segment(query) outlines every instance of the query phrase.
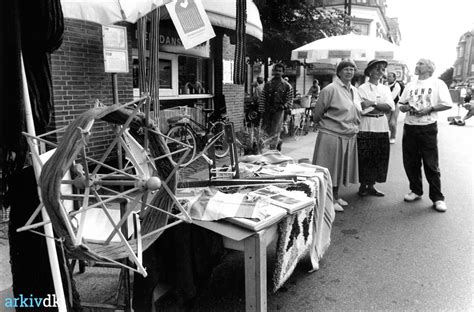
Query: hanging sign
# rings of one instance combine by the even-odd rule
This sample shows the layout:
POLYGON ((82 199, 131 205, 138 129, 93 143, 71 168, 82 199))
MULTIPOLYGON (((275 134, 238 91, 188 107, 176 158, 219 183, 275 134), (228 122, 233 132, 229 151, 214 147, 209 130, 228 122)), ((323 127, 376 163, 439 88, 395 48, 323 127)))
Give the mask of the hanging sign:
POLYGON ((216 37, 208 17, 200 0, 179 0, 177 1, 166 4, 166 7, 182 42, 185 49, 189 49, 210 39, 216 37))
POLYGON ((102 26, 103 44, 104 60, 104 64, 105 72, 110 73, 129 73, 129 68, 128 55, 126 27, 118 26, 102 26))

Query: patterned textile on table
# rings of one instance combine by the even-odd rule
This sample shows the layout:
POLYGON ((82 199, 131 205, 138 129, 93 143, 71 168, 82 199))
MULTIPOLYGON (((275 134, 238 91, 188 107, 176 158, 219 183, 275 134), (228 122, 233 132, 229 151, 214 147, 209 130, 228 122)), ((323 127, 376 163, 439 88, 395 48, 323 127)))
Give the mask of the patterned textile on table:
POLYGON ((276 150, 269 150, 269 151, 262 153, 264 154, 254 155, 246 155, 240 158, 239 157, 239 162, 243 162, 257 164, 276 164, 289 163, 293 163, 295 162, 293 158, 284 155, 280 152, 276 150))
POLYGON ((316 172, 314 176, 309 178, 303 182, 310 186, 311 194, 316 200, 316 206, 299 211, 280 222, 278 230, 279 236, 277 243, 277 261, 273 277, 273 291, 276 292, 287 280, 291 275, 297 264, 305 255, 309 254, 312 266, 311 273, 319 269, 319 261, 322 257, 329 246, 331 230, 335 215, 333 204, 332 189, 332 181, 328 170, 323 167, 306 164, 299 164, 314 168, 316 172))
POLYGON ((388 168, 390 151, 389 138, 389 132, 364 132, 362 131, 358 133, 357 141, 358 147, 359 171, 359 183, 372 183, 377 182, 381 183, 386 181, 388 168))

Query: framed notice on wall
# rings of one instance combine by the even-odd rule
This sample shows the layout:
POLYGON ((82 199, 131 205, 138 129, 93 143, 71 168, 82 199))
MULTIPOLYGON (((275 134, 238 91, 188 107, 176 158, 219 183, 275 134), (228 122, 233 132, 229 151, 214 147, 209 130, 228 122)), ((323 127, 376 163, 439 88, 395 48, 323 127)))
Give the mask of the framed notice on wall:
POLYGON ((126 27, 118 26, 102 26, 103 41, 104 63, 105 72, 112 73, 127 73, 129 70, 128 54, 127 39, 126 27))

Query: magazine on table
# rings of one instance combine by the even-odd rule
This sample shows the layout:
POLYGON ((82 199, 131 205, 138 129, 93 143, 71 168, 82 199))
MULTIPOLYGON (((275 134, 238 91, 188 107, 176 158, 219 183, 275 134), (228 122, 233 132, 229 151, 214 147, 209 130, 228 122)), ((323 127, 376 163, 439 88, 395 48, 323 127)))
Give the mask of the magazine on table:
POLYGON ((266 228, 271 226, 279 221, 287 215, 287 211, 282 208, 272 204, 269 204, 264 207, 260 209, 260 213, 264 215, 261 219, 253 218, 236 218, 238 217, 226 218, 225 220, 236 225, 255 231, 259 231, 266 228))
POLYGON ((205 187, 207 188, 200 188, 178 189, 175 196, 181 201, 187 201, 187 205, 190 215, 194 220, 207 221, 225 220, 229 222, 250 230, 257 231, 261 230, 274 224, 287 215, 286 210, 271 203, 270 200, 264 197, 250 196, 244 193, 235 193, 229 194, 223 193, 214 188, 205 187))
POLYGON ((265 187, 249 193, 249 196, 254 196, 266 198, 274 205, 278 206, 285 209, 289 214, 291 214, 299 210, 315 204, 315 199, 307 196, 304 192, 300 191, 287 191, 284 189, 272 185, 265 187))

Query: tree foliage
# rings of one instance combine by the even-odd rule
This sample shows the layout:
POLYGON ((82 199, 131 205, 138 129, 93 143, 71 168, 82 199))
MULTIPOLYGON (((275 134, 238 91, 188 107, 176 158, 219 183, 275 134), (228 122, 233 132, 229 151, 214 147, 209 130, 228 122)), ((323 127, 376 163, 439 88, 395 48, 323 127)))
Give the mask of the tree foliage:
POLYGON ((439 76, 439 79, 443 80, 449 88, 453 82, 453 79, 454 69, 455 68, 451 67, 447 69, 439 76))
POLYGON ((250 42, 247 46, 247 52, 251 63, 258 61, 264 61, 270 57, 271 63, 281 61, 289 60, 291 55, 292 50, 310 42, 329 36, 344 34, 348 33, 351 29, 348 22, 350 17, 340 10, 325 8, 320 6, 321 1, 317 1, 313 4, 308 4, 304 1, 280 0, 264 0, 255 2, 260 12, 264 36, 263 41, 250 42))

